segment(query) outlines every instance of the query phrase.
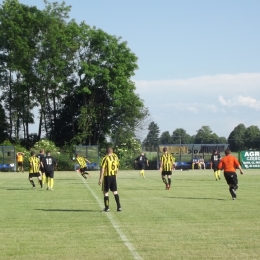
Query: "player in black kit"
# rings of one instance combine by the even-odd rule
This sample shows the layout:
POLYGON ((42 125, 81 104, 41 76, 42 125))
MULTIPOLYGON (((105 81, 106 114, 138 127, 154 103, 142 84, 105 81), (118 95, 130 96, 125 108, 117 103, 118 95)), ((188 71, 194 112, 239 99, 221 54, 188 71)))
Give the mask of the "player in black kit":
POLYGON ((140 170, 140 175, 144 177, 142 178, 145 178, 145 172, 144 174, 145 166, 149 166, 149 163, 147 157, 143 154, 145 153, 141 153, 140 156, 139 156, 135 159, 135 163, 137 163, 138 167, 140 170))
POLYGON ((49 150, 46 154, 46 156, 42 159, 41 164, 44 169, 46 177, 47 189, 48 190, 53 190, 54 178, 54 170, 57 164, 56 160, 55 158, 51 156, 50 152, 49 150))

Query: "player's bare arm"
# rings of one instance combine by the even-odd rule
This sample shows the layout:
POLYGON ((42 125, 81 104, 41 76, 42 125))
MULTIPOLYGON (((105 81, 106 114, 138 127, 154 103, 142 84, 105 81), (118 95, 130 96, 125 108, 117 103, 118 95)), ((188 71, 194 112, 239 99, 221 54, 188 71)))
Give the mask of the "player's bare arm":
POLYGON ((99 185, 103 184, 102 183, 104 173, 104 169, 103 167, 100 171, 100 176, 98 184, 99 185))

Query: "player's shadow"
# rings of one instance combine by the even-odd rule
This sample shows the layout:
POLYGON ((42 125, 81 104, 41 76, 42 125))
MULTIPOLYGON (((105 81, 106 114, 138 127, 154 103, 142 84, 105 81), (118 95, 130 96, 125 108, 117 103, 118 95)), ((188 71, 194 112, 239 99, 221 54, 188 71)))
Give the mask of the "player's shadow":
POLYGON ((6 190, 12 191, 19 190, 27 190, 27 191, 31 189, 25 188, 7 188, 6 190))
POLYGON ((221 201, 225 201, 225 199, 213 198, 206 198, 200 197, 202 198, 196 197, 165 197, 163 198, 177 199, 192 200, 214 200, 221 201))
POLYGON ((40 211, 55 212, 96 212, 96 210, 89 210, 73 209, 34 209, 40 211))
POLYGON ((186 182, 187 181, 200 182, 204 181, 202 182, 212 182, 212 180, 200 179, 177 179, 177 178, 174 180, 179 181, 185 181, 186 182))
POLYGON ((57 178, 54 180, 63 181, 74 180, 74 181, 78 178, 70 179, 61 179, 57 178))

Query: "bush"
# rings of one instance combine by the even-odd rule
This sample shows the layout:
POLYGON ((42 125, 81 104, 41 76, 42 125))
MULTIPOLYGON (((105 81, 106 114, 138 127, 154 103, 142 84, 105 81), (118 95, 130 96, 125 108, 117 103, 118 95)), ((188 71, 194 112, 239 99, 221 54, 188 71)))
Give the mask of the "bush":
POLYGON ((63 153, 59 154, 57 154, 57 156, 55 158, 57 162, 57 169, 55 170, 62 171, 69 171, 74 170, 74 163, 71 159, 69 154, 63 153))

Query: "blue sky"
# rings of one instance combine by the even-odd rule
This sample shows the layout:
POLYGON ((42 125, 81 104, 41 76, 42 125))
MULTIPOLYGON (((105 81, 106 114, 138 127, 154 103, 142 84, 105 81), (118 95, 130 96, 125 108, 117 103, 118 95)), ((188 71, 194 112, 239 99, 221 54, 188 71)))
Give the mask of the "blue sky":
MULTIPOLYGON (((132 0, 66 0, 66 4, 72 6, 70 17, 78 22, 85 21, 88 25, 97 27, 128 42, 128 47, 137 55, 139 68, 133 78, 136 84, 136 92, 144 101, 145 106, 149 108, 151 116, 149 120, 158 124, 161 132, 167 131, 171 133, 177 128, 184 128, 188 134, 193 135, 204 125, 208 125, 217 135, 227 137, 238 123, 243 123, 247 127, 251 125, 260 126, 260 36, 259 32, 260 24, 260 1, 256 0, 132 0)), ((45 8, 42 0, 20 0, 21 3, 28 5, 35 5, 40 9, 45 8)))

